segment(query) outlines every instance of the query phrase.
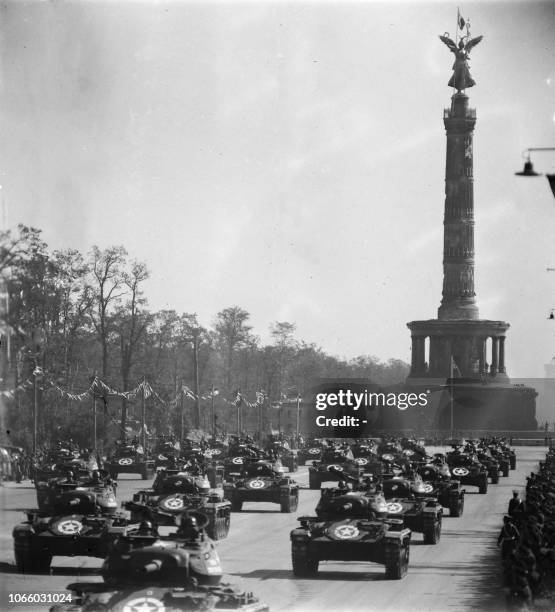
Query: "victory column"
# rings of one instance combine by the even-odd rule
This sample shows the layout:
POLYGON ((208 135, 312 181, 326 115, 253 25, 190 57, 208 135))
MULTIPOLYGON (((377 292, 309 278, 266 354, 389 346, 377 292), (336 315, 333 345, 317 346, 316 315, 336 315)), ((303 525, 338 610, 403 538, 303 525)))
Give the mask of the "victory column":
POLYGON ((426 419, 428 426, 443 429, 457 428, 472 429, 535 429, 535 390, 526 387, 511 385, 505 367, 505 337, 509 322, 480 319, 474 285, 475 252, 474 248, 473 133, 476 120, 475 109, 470 108, 466 90, 476 85, 468 66, 470 53, 482 40, 483 36, 471 37, 469 24, 461 20, 457 29, 466 28, 466 33, 453 41, 448 33, 438 36, 454 55, 453 73, 447 85, 454 88, 450 108, 444 110, 444 123, 447 137, 445 183, 443 268, 443 291, 437 319, 408 322, 412 340, 411 370, 406 382, 411 388, 423 386, 441 388, 449 378, 448 390, 429 409, 426 419))

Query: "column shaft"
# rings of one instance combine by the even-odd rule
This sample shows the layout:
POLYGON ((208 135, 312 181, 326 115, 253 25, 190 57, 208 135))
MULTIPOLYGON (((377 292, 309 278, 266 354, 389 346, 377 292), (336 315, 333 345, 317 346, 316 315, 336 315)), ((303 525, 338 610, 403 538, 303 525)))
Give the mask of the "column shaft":
POLYGON ((498 356, 499 338, 497 337, 492 337, 492 360, 491 367, 490 371, 493 376, 498 372, 499 362, 498 356))
POLYGON ((499 371, 500 373, 504 373, 506 372, 505 363, 505 337, 500 337, 499 340, 499 371))

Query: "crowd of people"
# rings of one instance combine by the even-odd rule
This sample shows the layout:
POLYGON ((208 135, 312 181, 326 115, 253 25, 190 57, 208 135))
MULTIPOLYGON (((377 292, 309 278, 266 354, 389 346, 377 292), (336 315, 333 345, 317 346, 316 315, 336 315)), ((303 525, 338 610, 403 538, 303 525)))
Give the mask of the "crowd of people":
POLYGON ((32 457, 23 449, 18 447, 4 446, 0 446, 0 487, 6 481, 14 481, 18 483, 30 477, 31 469, 33 464, 32 457))
POLYGON ((555 569, 555 449, 550 448, 545 461, 541 461, 538 473, 532 472, 527 481, 525 499, 521 498, 518 491, 513 492, 498 540, 502 554, 504 578, 509 589, 512 603, 524 610, 530 609, 534 601, 545 596, 553 585, 548 583, 555 569))

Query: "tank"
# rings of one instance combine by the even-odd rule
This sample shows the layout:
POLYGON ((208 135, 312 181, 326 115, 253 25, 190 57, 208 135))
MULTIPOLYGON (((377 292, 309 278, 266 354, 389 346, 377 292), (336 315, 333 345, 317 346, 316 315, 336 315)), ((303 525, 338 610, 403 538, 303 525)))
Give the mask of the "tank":
POLYGON ((180 454, 179 445, 173 441, 164 437, 160 437, 157 441, 152 453, 156 468, 165 467, 173 463, 178 459, 180 454))
POLYGON ((141 445, 137 443, 129 443, 120 440, 106 462, 105 467, 115 481, 120 473, 133 474, 139 474, 143 480, 151 479, 155 473, 155 461, 147 457, 141 445))
POLYGON ((250 593, 246 593, 221 582, 222 570, 219 557, 213 541, 208 537, 204 528, 207 523, 205 516, 194 511, 179 515, 177 532, 161 537, 151 523, 144 522, 138 527, 130 528, 115 542, 102 566, 101 572, 104 583, 72 583, 66 587, 76 595, 70 606, 54 606, 50 612, 65 612, 109 610, 118 611, 142 609, 154 612, 186 610, 240 610, 246 612, 267 612, 269 608, 250 593))
POLYGON ((462 516, 464 509, 464 489, 461 490, 460 481, 451 479, 451 473, 447 464, 443 463, 438 465, 434 464, 427 464, 419 468, 418 471, 424 483, 424 496, 434 496, 443 508, 449 509, 449 516, 456 517, 462 516))
POLYGON ((158 471, 155 479, 152 488, 139 491, 133 495, 132 501, 124 503, 123 507, 131 512, 131 522, 138 522, 145 517, 150 517, 159 525, 175 525, 176 518, 185 510, 197 510, 201 512, 208 518, 207 531, 210 538, 217 540, 224 538, 228 535, 230 523, 231 502, 224 499, 222 490, 211 490, 209 482, 206 477, 168 469, 158 471))
POLYGON ((280 460, 282 465, 288 469, 290 473, 298 471, 298 462, 297 451, 290 448, 287 441, 274 440, 269 444, 268 449, 269 453, 280 460))
POLYGON ((121 534, 129 523, 122 513, 104 513, 96 493, 92 490, 82 490, 75 488, 70 490, 64 490, 55 498, 49 511, 32 510, 26 511, 27 520, 14 527, 13 531, 14 555, 18 571, 28 573, 49 571, 52 556, 90 556, 104 558, 115 539, 121 534))
POLYGON ((205 458, 218 461, 222 460, 226 457, 229 447, 223 443, 218 441, 214 441, 204 450, 203 454, 205 458))
MULTIPOLYGON (((33 476, 37 499, 37 504, 40 509, 46 509, 51 491, 51 487, 58 479, 63 480, 67 475, 71 473, 74 479, 81 482, 90 480, 93 471, 85 460, 79 457, 79 451, 70 452, 63 449, 60 451, 55 452, 50 455, 49 462, 42 463, 40 467, 36 468, 33 476)), ((96 463, 93 469, 98 469, 96 463)))
POLYGON ((392 518, 401 518, 412 531, 424 534, 424 544, 436 544, 440 541, 442 522, 442 507, 434 497, 422 497, 425 493, 425 487, 422 480, 416 488, 413 482, 405 478, 398 477, 386 479, 380 483, 386 500, 388 516, 392 518))
POLYGON ((409 439, 403 438, 401 441, 402 452, 411 462, 416 463, 422 464, 426 463, 428 457, 424 446, 413 439, 409 439))
POLYGON ((351 491, 339 487, 323 489, 316 511, 316 516, 304 516, 299 518, 300 526, 290 532, 293 573, 297 578, 317 575, 320 560, 354 561, 368 561, 385 566, 386 579, 402 579, 406 574, 408 569, 411 532, 400 519, 387 519, 387 505, 382 493, 370 493, 362 491, 351 491))
POLYGON ((488 475, 487 468, 478 461, 475 455, 461 452, 455 449, 453 452, 447 453, 446 460, 453 477, 460 481, 461 485, 468 485, 478 487, 480 494, 486 494, 488 489, 488 475))
POLYGON ((481 464, 486 467, 488 476, 491 480, 491 484, 498 484, 500 476, 500 465, 498 460, 493 457, 489 449, 481 450, 483 449, 478 449, 477 453, 477 457, 481 464))
POLYGON ((105 470, 80 471, 67 470, 66 475, 62 477, 51 478, 48 482, 42 482, 36 487, 38 509, 45 512, 53 511, 61 495, 69 491, 88 491, 93 493, 99 512, 103 514, 111 514, 116 512, 117 508, 116 493, 117 483, 113 482, 111 478, 105 470))
POLYGON ((228 453, 224 460, 224 480, 228 482, 232 481, 242 475, 244 465, 250 462, 265 458, 265 454, 263 450, 251 444, 239 443, 235 443, 229 447, 228 453))
POLYGON ((350 449, 346 449, 334 447, 324 449, 320 460, 314 462, 309 468, 309 489, 320 489, 322 482, 337 481, 341 480, 344 474, 352 478, 357 479, 363 475, 364 471, 363 466, 359 465, 355 460, 350 449))
POLYGON ((283 474, 281 465, 265 460, 249 460, 243 457, 244 461, 241 465, 239 476, 232 481, 224 483, 224 495, 231 503, 232 511, 241 511, 244 502, 269 502, 279 504, 281 512, 288 513, 296 511, 298 505, 299 487, 297 483, 287 475, 283 474))
POLYGON ((351 449, 353 456, 355 460, 360 465, 365 465, 370 462, 377 458, 376 447, 375 443, 371 441, 360 440, 355 443, 351 445, 351 449))
POLYGON ((327 445, 324 440, 319 439, 307 440, 303 445, 302 448, 298 449, 297 453, 297 457, 299 465, 305 465, 306 461, 311 461, 320 460, 323 452, 327 445))

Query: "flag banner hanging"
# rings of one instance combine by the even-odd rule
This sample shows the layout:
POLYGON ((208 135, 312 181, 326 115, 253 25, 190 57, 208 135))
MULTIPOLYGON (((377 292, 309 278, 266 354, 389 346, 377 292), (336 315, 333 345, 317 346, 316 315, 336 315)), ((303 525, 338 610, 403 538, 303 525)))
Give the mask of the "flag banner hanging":
POLYGON ((182 388, 182 392, 185 396, 186 397, 196 400, 197 399, 197 395, 190 388, 183 384, 182 388))
MULTIPOLYGON (((85 391, 78 393, 63 388, 54 382, 42 368, 36 367, 33 373, 35 377, 40 378, 41 383, 40 388, 46 392, 55 392, 62 398, 75 402, 82 402, 92 397, 100 398, 106 403, 106 397, 117 397, 135 401, 144 392, 144 399, 153 398, 162 405, 171 409, 177 407, 183 396, 196 401, 197 396, 192 389, 185 385, 180 388, 173 399, 166 401, 156 392, 148 381, 144 380, 133 389, 129 391, 120 391, 113 388, 96 376, 92 380, 89 386, 85 391)), ((256 391, 254 401, 248 400, 238 389, 232 399, 227 399, 222 396, 221 400, 226 404, 237 407, 243 404, 249 408, 254 408, 263 406, 267 398, 265 391, 256 391)), ((33 378, 29 378, 13 389, 0 391, 0 397, 13 399, 17 392, 30 390, 36 382, 33 378)), ((205 401, 212 400, 221 394, 216 389, 198 397, 205 401)), ((296 399, 288 399, 284 397, 283 401, 287 403, 296 401, 296 399)))

